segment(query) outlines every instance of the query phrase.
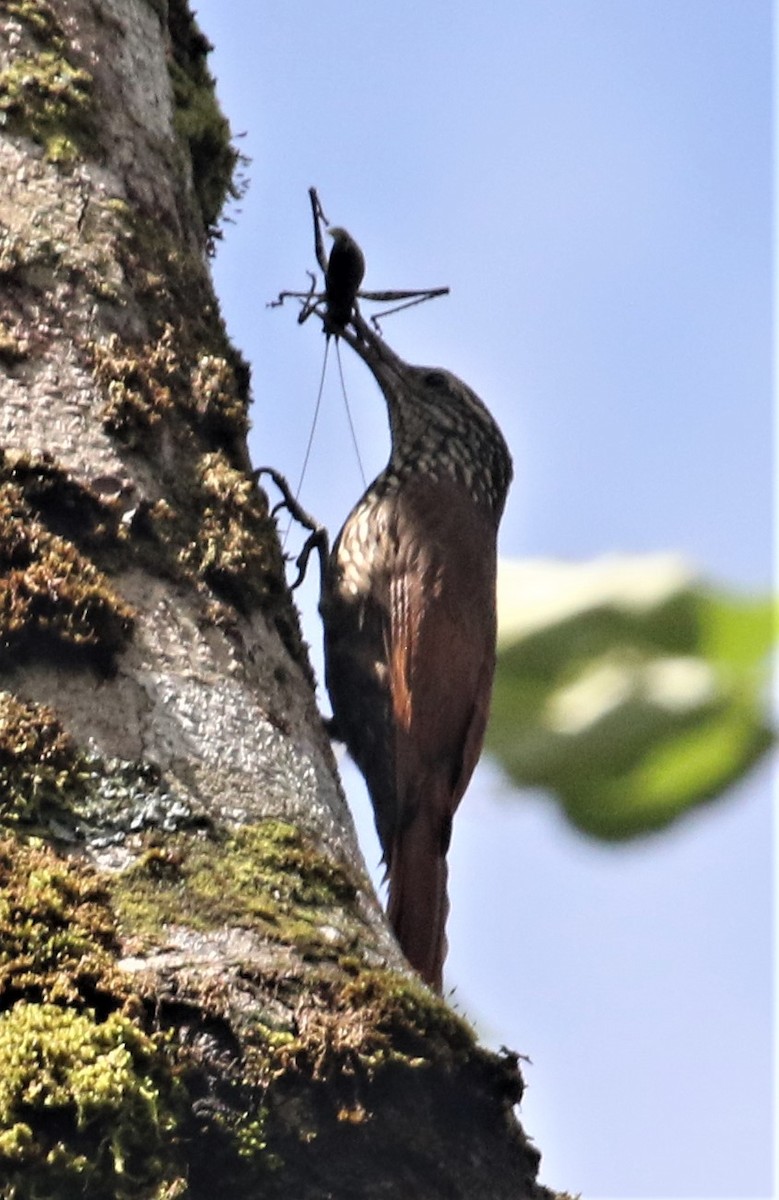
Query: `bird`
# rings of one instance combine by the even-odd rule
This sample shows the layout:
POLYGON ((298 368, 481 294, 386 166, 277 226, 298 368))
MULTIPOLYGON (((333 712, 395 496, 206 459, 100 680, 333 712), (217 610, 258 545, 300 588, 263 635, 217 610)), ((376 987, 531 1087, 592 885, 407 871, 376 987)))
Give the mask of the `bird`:
POLYGON ((328 334, 340 335, 352 317, 357 294, 365 272, 365 261, 363 253, 358 244, 344 228, 335 226, 327 230, 333 241, 325 273, 325 296, 326 300, 325 329, 328 334))
POLYGON ((388 917, 407 960, 434 990, 442 992, 448 906, 446 857, 454 817, 482 750, 495 666, 496 618, 495 596, 497 531, 513 472, 511 455, 498 425, 476 394, 459 378, 445 369, 413 366, 402 360, 353 308, 340 333, 370 369, 387 403, 392 446, 387 466, 367 488, 343 524, 325 561, 320 603, 324 631, 325 679, 333 711, 332 734, 342 741, 365 778, 372 803, 389 886, 388 917))

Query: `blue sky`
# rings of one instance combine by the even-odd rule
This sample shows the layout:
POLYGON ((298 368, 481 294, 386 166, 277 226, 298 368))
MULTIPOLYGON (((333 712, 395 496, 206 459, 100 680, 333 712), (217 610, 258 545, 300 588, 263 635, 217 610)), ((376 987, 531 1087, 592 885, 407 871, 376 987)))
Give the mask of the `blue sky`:
MULTIPOLYGON (((314 321, 299 329, 294 309, 268 310, 264 304, 282 288, 304 286, 313 261, 307 187, 317 185, 329 220, 349 228, 365 250, 369 288, 450 284, 451 296, 387 320, 383 333, 408 361, 447 366, 469 383, 493 410, 512 447, 517 475, 502 528, 501 554, 585 560, 605 552, 681 551, 719 583, 754 592, 771 584, 771 6, 768 0, 400 0, 337 4, 199 0, 199 21, 217 49, 211 59, 223 105, 247 155, 251 185, 216 257, 215 278, 230 332, 253 365, 252 455, 298 479, 316 395, 324 343, 314 321)), ((542 1181, 589 1197, 768 1198, 772 1189, 772 845, 770 772, 765 764, 726 798, 658 837, 626 847, 600 847, 568 829, 545 796, 517 793, 485 761, 457 815, 452 851, 449 987, 490 1044, 508 1044, 531 1058, 521 1119, 543 1153, 542 1181)), ((335 532, 362 488, 332 362, 302 501, 335 532)), ((383 402, 361 364, 344 348, 344 371, 363 462, 370 477, 383 466, 388 446, 383 402)), ((356 771, 345 762, 344 777, 370 865, 378 860, 367 799, 356 771)), ((303 598, 307 640, 320 645, 313 589, 303 598)))

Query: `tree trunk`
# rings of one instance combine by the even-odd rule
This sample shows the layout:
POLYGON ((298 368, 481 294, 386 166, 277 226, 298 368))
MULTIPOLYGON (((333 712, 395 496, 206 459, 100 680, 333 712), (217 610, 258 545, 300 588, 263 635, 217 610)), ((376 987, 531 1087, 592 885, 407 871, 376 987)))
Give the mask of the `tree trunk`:
POLYGON ((266 499, 251 477, 247 451, 248 370, 227 340, 205 262, 237 160, 204 63, 208 48, 182 0, 0 0, 0 869, 0 1191, 4 1196, 155 1197, 548 1197, 535 1181, 538 1158, 512 1115, 522 1087, 515 1056, 481 1050, 468 1026, 414 978, 394 943, 368 880, 313 694, 312 678, 266 499))

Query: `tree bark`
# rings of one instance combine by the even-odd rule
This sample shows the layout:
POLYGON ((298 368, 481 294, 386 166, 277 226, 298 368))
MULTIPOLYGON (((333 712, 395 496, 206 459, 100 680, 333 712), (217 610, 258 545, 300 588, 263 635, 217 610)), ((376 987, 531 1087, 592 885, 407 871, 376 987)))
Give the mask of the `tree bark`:
POLYGON ((313 692, 312 677, 265 496, 253 480, 247 451, 248 369, 227 340, 207 270, 207 253, 237 160, 204 63, 208 49, 183 0, 1 0, 0 17, 0 928, 0 1193, 17 1197, 394 1197, 542 1197, 537 1156, 513 1116, 522 1086, 515 1056, 480 1049, 469 1026, 419 983, 401 957, 367 878, 313 692))

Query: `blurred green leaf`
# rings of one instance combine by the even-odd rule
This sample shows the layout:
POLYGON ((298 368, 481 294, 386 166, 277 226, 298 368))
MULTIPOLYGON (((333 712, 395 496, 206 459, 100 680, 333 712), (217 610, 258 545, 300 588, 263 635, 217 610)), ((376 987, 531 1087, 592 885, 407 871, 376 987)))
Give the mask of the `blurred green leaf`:
POLYGON ((733 597, 704 583, 678 556, 656 555, 641 557, 610 557, 581 565, 533 561, 501 564, 498 587, 499 654, 487 744, 519 786, 541 786, 556 794, 570 820, 582 830, 605 839, 623 839, 662 827, 694 805, 717 796, 751 767, 773 742, 766 711, 767 660, 775 637, 775 608, 771 602, 733 597))

